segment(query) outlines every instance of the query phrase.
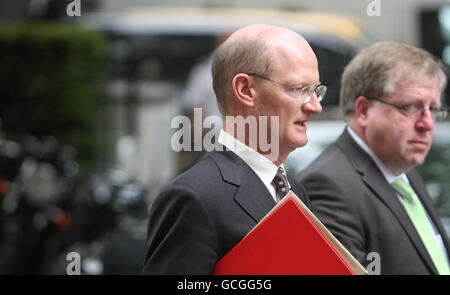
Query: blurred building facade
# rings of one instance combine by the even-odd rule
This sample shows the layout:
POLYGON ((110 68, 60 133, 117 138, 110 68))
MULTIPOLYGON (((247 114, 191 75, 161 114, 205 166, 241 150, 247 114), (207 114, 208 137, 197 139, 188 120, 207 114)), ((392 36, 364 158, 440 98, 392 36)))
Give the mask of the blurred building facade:
MULTIPOLYGON (((342 14, 360 18, 377 39, 399 41, 416 45, 420 45, 419 27, 418 23, 421 11, 442 6, 450 3, 446 0, 408 0, 407 2, 399 0, 344 0, 340 1, 330 0, 318 0, 314 1, 300 0, 281 0, 277 1, 259 0, 240 1, 234 0, 153 0, 79 0, 81 5, 82 13, 87 13, 92 11, 111 12, 118 12, 131 7, 144 6, 201 6, 270 8, 324 12, 342 14)), ((32 17, 54 18, 65 17, 65 9, 72 0, 17 0, 13 1, 0 1, 0 20, 11 20, 32 17)))
POLYGON ((331 13, 343 14, 356 17, 362 20, 366 25, 368 30, 373 33, 374 37, 380 40, 387 40, 398 41, 418 45, 420 41, 418 22, 419 15, 421 10, 431 8, 436 8, 449 3, 448 0, 410 0, 406 1, 396 0, 343 0, 339 1, 331 0, 317 0, 313 1, 301 0, 281 0, 277 1, 259 0, 251 0, 243 2, 236 0, 155 0, 150 1, 142 0, 130 0, 126 1, 118 0, 101 0, 99 8, 101 11, 110 12, 119 11, 129 7, 144 6, 204 6, 247 7, 260 8, 295 9, 307 11, 317 11, 331 13))

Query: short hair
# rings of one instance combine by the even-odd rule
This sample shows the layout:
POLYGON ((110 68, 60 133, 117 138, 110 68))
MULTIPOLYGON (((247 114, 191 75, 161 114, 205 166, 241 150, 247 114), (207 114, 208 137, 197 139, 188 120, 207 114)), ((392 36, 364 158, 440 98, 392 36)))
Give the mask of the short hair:
POLYGON ((446 88, 447 79, 441 62, 428 52, 422 49, 406 44, 394 42, 378 42, 360 51, 351 61, 346 67, 342 75, 340 95, 340 106, 345 118, 347 118, 353 114, 356 100, 360 96, 378 97, 395 92, 396 85, 400 80, 411 76, 415 77, 426 76, 436 79, 442 92, 446 88))
POLYGON ((262 75, 270 72, 270 57, 269 59, 270 50, 267 43, 260 33, 250 36, 244 36, 241 38, 229 38, 219 46, 214 55, 212 66, 213 87, 215 92, 219 109, 223 115, 227 114, 230 100, 232 96, 232 81, 235 75, 242 73, 257 73, 262 75))

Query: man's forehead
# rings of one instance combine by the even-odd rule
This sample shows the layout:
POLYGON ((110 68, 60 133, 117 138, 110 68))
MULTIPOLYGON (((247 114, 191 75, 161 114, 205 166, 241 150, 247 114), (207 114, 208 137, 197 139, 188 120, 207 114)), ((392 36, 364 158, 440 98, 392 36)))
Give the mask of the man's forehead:
POLYGON ((288 72, 297 73, 302 72, 307 75, 312 77, 303 77, 305 75, 302 75, 302 80, 306 78, 313 81, 319 79, 315 76, 318 76, 318 62, 316 57, 313 51, 309 46, 299 47, 299 44, 294 44, 292 43, 288 45, 275 47, 271 48, 273 58, 273 62, 275 66, 273 68, 275 72, 288 72))
POLYGON ((439 87, 439 81, 438 77, 434 74, 425 72, 423 69, 413 66, 406 64, 400 64, 395 68, 391 77, 392 81, 398 86, 409 85, 413 85, 417 84, 428 85, 432 87, 436 86, 439 87))
POLYGON ((421 103, 440 104, 441 96, 441 92, 438 81, 435 81, 429 77, 428 79, 413 79, 405 80, 401 82, 395 84, 394 91, 386 96, 389 101, 394 99, 396 103, 413 103, 417 104, 421 103))
POLYGON ((441 91, 438 78, 428 75, 414 75, 410 76, 406 75, 402 76, 398 76, 396 80, 395 78, 393 81, 394 90, 404 92, 412 92, 414 93, 418 91, 423 91, 439 93, 439 96, 441 91))

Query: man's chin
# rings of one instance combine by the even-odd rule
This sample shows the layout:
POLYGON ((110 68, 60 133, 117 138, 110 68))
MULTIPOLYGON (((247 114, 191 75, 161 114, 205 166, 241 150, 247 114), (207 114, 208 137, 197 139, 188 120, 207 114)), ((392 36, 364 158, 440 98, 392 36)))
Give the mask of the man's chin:
POLYGON ((293 143, 291 146, 294 148, 292 149, 300 148, 304 146, 308 143, 308 139, 309 138, 305 137, 301 139, 298 139, 294 142, 293 143))
POLYGON ((411 155, 412 156, 410 160, 410 162, 416 166, 418 165, 422 165, 425 160, 427 155, 428 155, 428 150, 426 151, 416 152, 412 152, 411 155))
POLYGON ((404 173, 408 172, 418 166, 422 165, 425 159, 423 156, 418 157, 416 156, 417 157, 413 157, 406 159, 402 166, 403 166, 402 171, 404 173))
POLYGON ((423 164, 425 159, 423 158, 419 158, 421 159, 413 159, 411 162, 411 166, 416 167, 414 166, 419 166, 423 164))

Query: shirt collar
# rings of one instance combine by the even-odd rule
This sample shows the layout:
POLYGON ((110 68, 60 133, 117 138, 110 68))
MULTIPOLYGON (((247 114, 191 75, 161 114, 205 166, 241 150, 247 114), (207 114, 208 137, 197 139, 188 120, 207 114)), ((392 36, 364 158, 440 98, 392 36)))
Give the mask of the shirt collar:
MULTIPOLYGON (((266 157, 248 146, 239 141, 231 135, 222 129, 221 128, 218 139, 218 142, 239 156, 258 176, 266 186, 271 184, 277 172, 279 167, 277 166, 271 161, 266 157)), ((283 164, 279 165, 285 170, 283 164)))

